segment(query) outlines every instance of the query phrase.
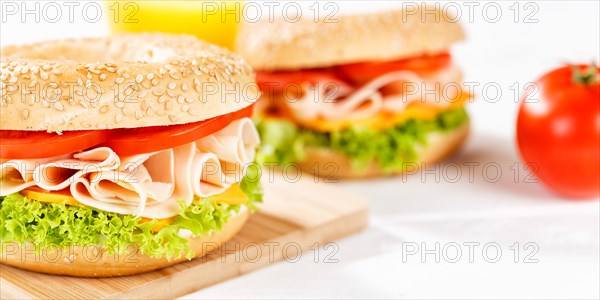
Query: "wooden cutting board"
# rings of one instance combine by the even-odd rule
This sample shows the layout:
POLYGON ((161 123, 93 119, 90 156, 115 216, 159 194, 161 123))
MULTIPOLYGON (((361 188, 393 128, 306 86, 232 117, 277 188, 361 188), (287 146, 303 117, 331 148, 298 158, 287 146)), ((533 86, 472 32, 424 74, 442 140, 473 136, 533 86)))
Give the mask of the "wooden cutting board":
POLYGON ((184 295, 208 286, 261 268, 285 259, 294 259, 299 249, 306 255, 311 247, 317 242, 321 246, 360 230, 366 226, 368 221, 368 201, 355 195, 338 190, 333 184, 315 183, 311 180, 306 179, 293 183, 275 178, 274 182, 264 184, 265 190, 265 200, 259 212, 251 216, 246 225, 238 235, 223 247, 208 256, 156 271, 139 275, 113 278, 93 279, 46 275, 26 271, 0 264, 0 299, 49 298, 57 299, 78 298, 127 298, 131 299, 152 298, 172 298, 184 295))

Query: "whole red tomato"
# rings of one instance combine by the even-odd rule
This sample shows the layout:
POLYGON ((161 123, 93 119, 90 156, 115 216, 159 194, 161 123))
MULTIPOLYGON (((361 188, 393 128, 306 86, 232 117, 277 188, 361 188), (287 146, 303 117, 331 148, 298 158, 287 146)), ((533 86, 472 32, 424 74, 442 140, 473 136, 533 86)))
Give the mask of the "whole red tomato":
POLYGON ((529 89, 522 100, 517 121, 517 141, 522 157, 526 163, 532 164, 532 170, 539 179, 558 194, 572 198, 589 198, 600 195, 600 86, 599 81, 600 67, 580 65, 578 66, 566 66, 547 73, 536 82, 536 88, 529 89))

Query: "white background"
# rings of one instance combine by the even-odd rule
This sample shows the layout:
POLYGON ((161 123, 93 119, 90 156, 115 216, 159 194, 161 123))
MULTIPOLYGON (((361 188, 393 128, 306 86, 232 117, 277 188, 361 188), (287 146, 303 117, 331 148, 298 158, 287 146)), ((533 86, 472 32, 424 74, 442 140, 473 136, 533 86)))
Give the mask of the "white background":
MULTIPOLYGON (((599 62, 600 8, 598 2, 547 1, 533 4, 538 9, 532 17, 537 23, 522 22, 534 8, 519 4, 519 22, 515 22, 514 1, 500 2, 502 16, 497 24, 489 21, 495 17, 491 8, 486 16, 480 5, 470 14, 464 3, 458 2, 462 13, 461 21, 469 38, 454 48, 455 60, 464 68, 467 82, 496 83, 503 88, 497 102, 494 89, 478 90, 477 100, 468 106, 473 122, 472 135, 464 149, 447 162, 430 169, 435 171, 405 177, 341 183, 338 187, 366 196, 371 202, 371 224, 365 231, 337 242, 339 250, 334 257, 339 263, 323 263, 323 257, 331 251, 320 251, 320 261, 315 263, 313 253, 306 253, 298 263, 280 263, 192 294, 188 298, 311 298, 315 297, 372 298, 599 298, 599 200, 570 201, 556 197, 538 184, 526 182, 526 172, 522 169, 516 180, 512 166, 519 161, 514 139, 515 119, 518 105, 511 86, 532 81, 548 70, 568 62, 599 62), (450 243, 480 242, 480 246, 475 248, 473 262, 469 262, 467 247, 462 245, 463 257, 456 263, 445 262, 455 256, 451 253, 437 264, 433 255, 426 256, 423 262, 419 253, 402 259, 404 248, 413 245, 421 246, 423 241, 430 250, 438 241, 441 247, 450 243), (538 263, 523 263, 529 251, 521 249, 518 263, 514 262, 513 252, 509 247, 515 243, 536 243, 540 249, 533 257, 538 263), (481 250, 484 244, 496 242, 504 252, 497 263, 486 262, 481 250), (498 165, 503 172, 498 181, 492 183, 498 165), (462 177, 455 183, 456 166, 461 167, 462 177), (478 162, 470 179, 468 164, 478 162), (484 167, 496 162, 486 172, 484 167)), ((102 35, 108 32, 104 19, 95 23, 85 22, 79 13, 72 24, 65 18, 57 23, 35 22, 30 15, 24 24, 18 16, 7 16, 0 24, 0 45, 6 45, 55 38, 102 35)), ((391 2, 338 2, 344 13, 360 10, 378 10, 402 4, 391 2)), ((496 256, 491 249, 487 258, 496 256)))

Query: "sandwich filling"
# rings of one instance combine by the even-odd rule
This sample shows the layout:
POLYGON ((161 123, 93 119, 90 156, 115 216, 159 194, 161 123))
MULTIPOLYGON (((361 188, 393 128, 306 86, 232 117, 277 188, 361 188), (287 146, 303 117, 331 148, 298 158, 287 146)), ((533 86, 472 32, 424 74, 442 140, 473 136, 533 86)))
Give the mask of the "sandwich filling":
POLYGON ((241 209, 255 209, 254 204, 262 199, 258 169, 254 163, 256 148, 260 141, 256 127, 247 116, 230 122, 215 132, 174 147, 151 152, 122 155, 123 149, 111 148, 108 141, 84 150, 48 158, 25 158, 15 159, 3 158, 0 167, 0 234, 2 243, 17 242, 30 242, 38 247, 74 245, 78 246, 101 245, 109 251, 122 252, 131 244, 136 244, 142 253, 155 257, 178 257, 184 252, 190 259, 195 254, 187 247, 189 235, 201 236, 217 230, 241 209))
POLYGON ((265 72, 257 74, 257 81, 266 95, 261 99, 262 113, 258 126, 262 139, 258 161, 286 163, 303 159, 305 147, 326 148, 348 156, 355 168, 359 171, 372 161, 376 162, 384 172, 394 172, 400 170, 405 162, 418 161, 417 148, 426 146, 428 134, 436 132, 447 132, 466 124, 469 120, 463 105, 471 98, 462 85, 461 71, 452 63, 448 53, 400 61, 380 63, 365 63, 337 66, 323 69, 286 72, 265 72))

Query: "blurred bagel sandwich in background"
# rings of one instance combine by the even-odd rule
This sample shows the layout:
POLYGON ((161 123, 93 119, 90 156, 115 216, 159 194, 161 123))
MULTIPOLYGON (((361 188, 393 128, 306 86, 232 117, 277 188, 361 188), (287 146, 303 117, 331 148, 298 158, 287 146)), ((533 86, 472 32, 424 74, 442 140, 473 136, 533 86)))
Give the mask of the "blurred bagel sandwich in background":
POLYGON ((248 61, 257 72, 257 82, 263 93, 256 110, 257 126, 263 140, 258 153, 258 161, 282 164, 296 162, 303 169, 321 176, 344 178, 356 178, 398 174, 426 163, 433 163, 451 154, 464 142, 469 130, 469 119, 464 106, 471 96, 464 87, 462 74, 449 52, 451 46, 464 38, 463 30, 456 20, 439 9, 397 10, 373 13, 335 16, 335 21, 304 19, 294 23, 283 19, 263 20, 242 25, 236 44, 236 51, 248 61))

